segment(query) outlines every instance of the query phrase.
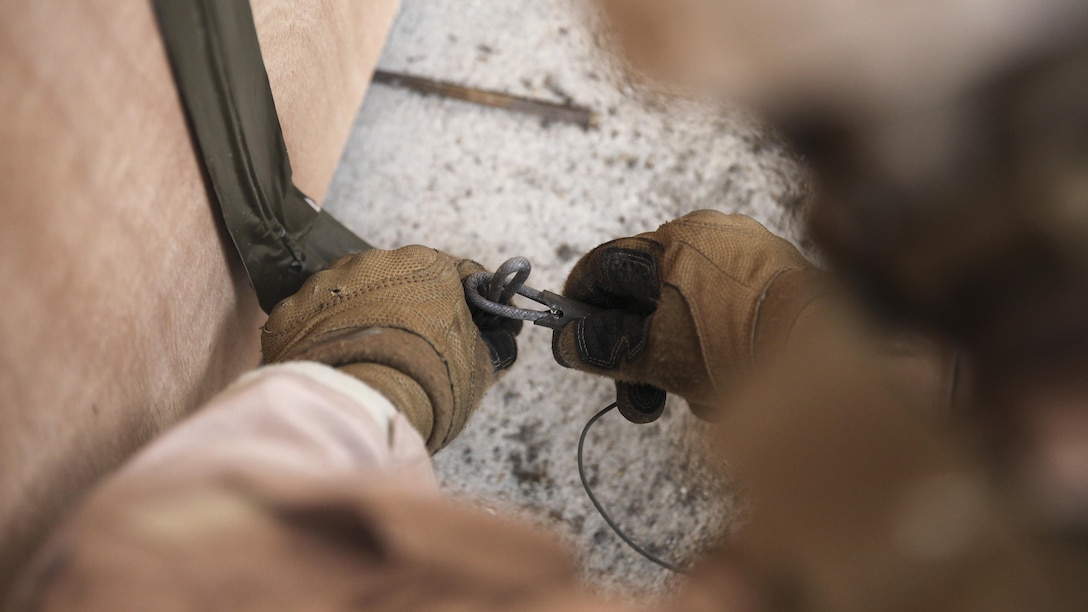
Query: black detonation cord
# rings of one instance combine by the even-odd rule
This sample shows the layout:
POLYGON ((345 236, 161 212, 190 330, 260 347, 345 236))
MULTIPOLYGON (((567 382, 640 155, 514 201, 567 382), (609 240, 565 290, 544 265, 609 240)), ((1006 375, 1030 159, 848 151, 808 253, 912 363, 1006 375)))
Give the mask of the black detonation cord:
POLYGON ((577 447, 577 460, 579 476, 583 487, 587 495, 594 506, 606 523, 624 543, 646 559, 664 568, 680 574, 688 574, 689 572, 647 551, 629 537, 613 520, 605 510, 592 491, 585 472, 583 457, 584 442, 590 429, 595 422, 617 406, 616 402, 612 403, 590 418, 582 430, 577 447))

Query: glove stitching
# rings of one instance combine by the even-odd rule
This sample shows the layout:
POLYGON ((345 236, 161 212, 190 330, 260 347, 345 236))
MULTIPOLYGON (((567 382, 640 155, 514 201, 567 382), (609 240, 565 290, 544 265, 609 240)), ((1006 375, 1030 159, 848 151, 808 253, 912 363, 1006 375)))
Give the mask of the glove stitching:
MULTIPOLYGON (((330 329, 323 332, 323 334, 330 334, 334 332, 363 331, 371 329, 401 331, 417 337, 424 341, 444 362, 446 361, 438 347, 424 335, 416 330, 396 325, 384 324, 369 324, 367 325, 352 325, 330 329)), ((340 367, 357 363, 374 363, 380 365, 387 365, 379 361, 369 360, 353 356, 351 361, 330 360, 321 362, 334 367, 340 367)), ((301 350, 311 350, 315 347, 323 344, 326 340, 320 337, 305 346, 299 345, 294 346, 287 354, 296 355, 301 350)))
POLYGON ((686 247, 691 250, 695 254, 710 264, 717 272, 731 280, 738 285, 747 289, 751 289, 751 287, 740 279, 730 273, 707 255, 701 251, 699 247, 683 239, 678 239, 676 243, 676 251, 681 247, 686 247))
MULTIPOLYGON (((451 438, 451 434, 455 427, 456 420, 459 418, 458 409, 462 402, 453 383, 453 374, 451 371, 449 360, 445 355, 440 352, 439 355, 445 367, 446 373, 446 377, 449 382, 450 393, 452 401, 450 408, 450 415, 448 427, 442 436, 441 447, 445 447, 449 442, 451 438)), ((473 385, 472 378, 474 373, 470 371, 470 389, 473 385)))
MULTIPOLYGON (((474 367, 470 367, 469 378, 469 393, 468 397, 475 398, 481 399, 483 394, 478 392, 478 382, 479 384, 478 368, 474 367)), ((469 356, 470 361, 475 361, 479 344, 482 340, 482 336, 477 335, 474 339, 469 356)), ((461 424, 462 430, 467 424, 469 416, 465 416, 465 422, 461 424)), ((475 365, 473 362, 469 365, 475 365)), ((452 428, 452 419, 451 421, 451 430, 452 428)), ((486 361, 490 362, 490 358, 486 361)))
POLYGON ((347 293, 336 294, 335 298, 337 303, 357 297, 362 294, 371 292, 376 290, 394 287, 412 282, 432 280, 439 278, 437 274, 428 275, 422 272, 409 276, 386 280, 364 286, 347 293))
POLYGON ((742 234, 753 237, 761 237, 765 233, 775 237, 777 236, 765 229, 761 231, 734 226, 726 227, 721 224, 695 221, 685 221, 681 227, 687 227, 706 228, 714 230, 717 232, 726 233, 732 232, 742 234))
POLYGON ((755 368, 756 359, 755 354, 755 344, 757 327, 762 305, 769 294, 772 286, 777 279, 785 273, 790 271, 803 269, 796 267, 791 267, 778 270, 766 284, 756 300, 752 314, 750 324, 749 341, 748 352, 752 367, 755 368))
MULTIPOLYGON (((645 318, 643 325, 643 332, 641 341, 632 347, 628 346, 628 360, 641 354, 647 345, 649 340, 652 315, 645 318)), ((629 337, 625 335, 625 339, 629 339, 629 337)))
MULTIPOLYGON (((393 287, 415 281, 422 281, 437 278, 434 276, 428 277, 422 273, 418 273, 411 276, 378 282, 359 288, 348 293, 341 292, 332 295, 331 300, 319 302, 315 308, 318 313, 335 305, 338 305, 347 300, 353 299, 363 293, 367 293, 379 289, 383 289, 393 287)), ((283 330, 275 332, 268 329, 266 324, 262 330, 274 336, 283 334, 290 330, 283 330)), ((332 290, 325 289, 327 292, 332 290)))
MULTIPOLYGON (((390 321, 372 321, 370 322, 358 322, 325 330, 325 333, 339 332, 349 330, 383 329, 398 330, 406 332, 416 336, 425 341, 439 356, 442 361, 448 365, 444 352, 437 342, 433 341, 425 334, 417 330, 405 327, 390 321)), ((301 342, 292 345, 289 350, 284 350, 285 355, 295 353, 302 348, 301 342)), ((311 341, 309 348, 321 341, 311 341)), ((450 328, 446 327, 445 336, 449 335, 450 328)), ((310 332, 306 332, 303 336, 308 336, 310 332)))
MULTIPOLYGON (((612 370, 617 368, 619 363, 619 354, 626 351, 630 356, 631 350, 629 336, 625 334, 621 336, 614 345, 607 361, 593 357, 589 352, 584 333, 585 328, 584 319, 577 322, 576 334, 575 334, 580 354, 583 356, 581 360, 586 363, 607 370, 612 370)), ((646 342, 645 336, 649 334, 644 334, 644 338, 636 347, 640 351, 643 349, 646 342)))
MULTIPOLYGON (((335 306, 339 306, 364 294, 378 290, 391 288, 415 282, 421 282, 437 278, 438 274, 428 274, 421 272, 411 276, 383 281, 365 286, 348 293, 335 294, 332 301, 321 302, 317 305, 316 312, 322 312, 335 306)), ((295 330, 289 328, 274 332, 268 330, 266 325, 264 331, 274 338, 295 330)), ((307 334, 321 322, 314 321, 311 325, 306 328, 302 335, 307 334)))

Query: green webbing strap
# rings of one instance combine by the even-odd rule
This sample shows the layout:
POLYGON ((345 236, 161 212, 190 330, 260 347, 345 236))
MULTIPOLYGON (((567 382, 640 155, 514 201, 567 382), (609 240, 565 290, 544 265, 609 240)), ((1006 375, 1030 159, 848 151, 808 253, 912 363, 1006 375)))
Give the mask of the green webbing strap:
POLYGON ((307 277, 323 269, 340 256, 371 247, 325 212, 319 212, 292 182, 292 172, 259 45, 248 0, 153 0, 154 8, 190 128, 229 233, 241 257, 263 309, 267 312, 279 301, 295 293, 307 277))

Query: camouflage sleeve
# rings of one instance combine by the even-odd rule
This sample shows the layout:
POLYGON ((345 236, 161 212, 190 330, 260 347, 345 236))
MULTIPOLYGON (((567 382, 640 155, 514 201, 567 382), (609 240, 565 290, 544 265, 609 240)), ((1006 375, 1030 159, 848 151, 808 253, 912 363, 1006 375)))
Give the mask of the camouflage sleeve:
POLYGON ((13 609, 326 609, 364 607, 371 609, 433 609, 459 605, 468 610, 534 606, 574 608, 586 604, 563 552, 545 536, 440 498, 426 449, 418 434, 389 402, 357 380, 315 363, 266 367, 240 380, 195 416, 154 443, 96 491, 60 528, 23 577, 13 609))

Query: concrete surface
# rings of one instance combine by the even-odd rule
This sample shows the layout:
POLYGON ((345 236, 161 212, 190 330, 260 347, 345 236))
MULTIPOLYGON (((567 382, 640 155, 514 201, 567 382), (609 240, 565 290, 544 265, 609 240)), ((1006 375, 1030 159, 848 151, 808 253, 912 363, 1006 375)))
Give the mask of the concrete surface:
MULTIPOLYGON (((656 95, 639 94, 610 61, 592 11, 580 0, 406 0, 380 64, 382 68, 560 102, 570 99, 599 113, 599 127, 589 131, 511 113, 374 85, 362 107, 326 204, 336 216, 373 243, 386 248, 417 242, 476 259, 491 269, 510 256, 525 255, 535 264, 530 285, 557 291, 576 258, 602 241, 647 230, 696 208, 749 213, 781 235, 793 237, 793 215, 804 195, 800 166, 759 128, 733 111, 656 95)), ((592 588, 639 597, 669 592, 677 579, 635 554, 610 531, 587 500, 576 475, 575 448, 582 425, 612 398, 611 383, 558 367, 550 356, 548 330, 528 327, 520 337, 520 360, 486 399, 465 433, 435 460, 444 489, 501 512, 516 511, 566 539, 592 588)), ((685 563, 715 544, 737 519, 741 505, 702 451, 703 426, 672 398, 664 419, 652 425, 633 426, 613 412, 600 421, 586 443, 589 473, 600 499, 632 537, 660 555, 685 563)))

